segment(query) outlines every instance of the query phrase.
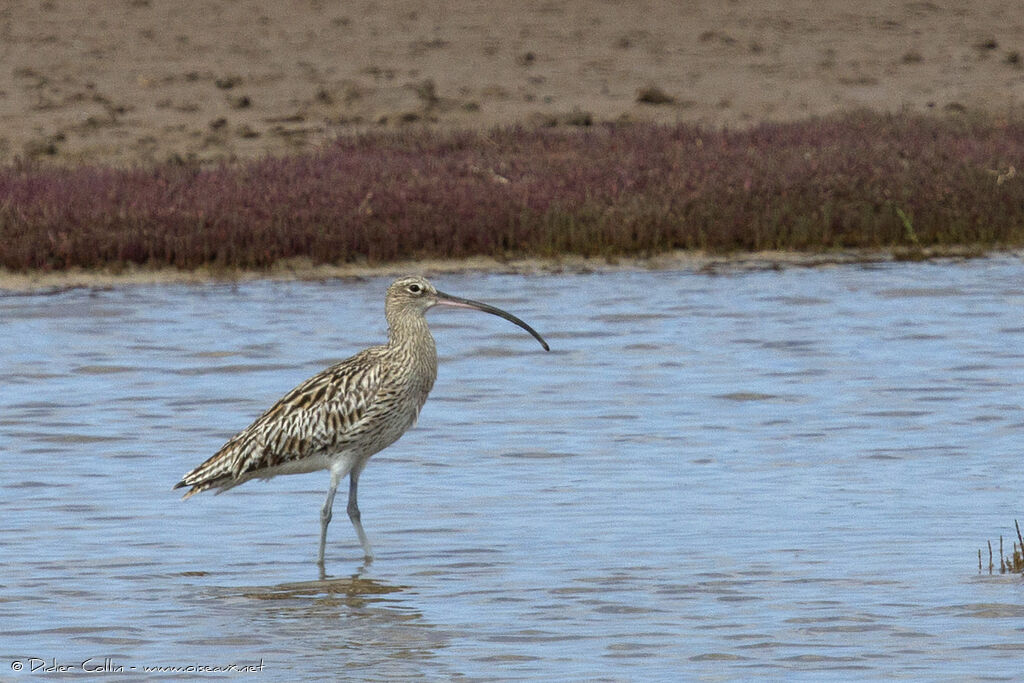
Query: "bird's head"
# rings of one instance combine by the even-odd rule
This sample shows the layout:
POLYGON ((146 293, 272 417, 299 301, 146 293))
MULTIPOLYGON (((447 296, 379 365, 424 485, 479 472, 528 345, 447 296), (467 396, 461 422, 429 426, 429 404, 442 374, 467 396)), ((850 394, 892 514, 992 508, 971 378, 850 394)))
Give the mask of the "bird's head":
POLYGON ((482 311, 501 317, 519 326, 535 337, 545 350, 550 350, 547 342, 530 326, 512 314, 487 304, 450 295, 438 290, 423 276, 405 276, 392 283, 388 289, 386 297, 386 314, 390 321, 402 315, 412 312, 422 316, 427 310, 435 306, 466 308, 482 311))
POLYGON ((396 280, 389 286, 386 297, 386 306, 389 311, 415 311, 421 314, 438 303, 438 292, 428 280, 421 276, 406 276, 396 280))

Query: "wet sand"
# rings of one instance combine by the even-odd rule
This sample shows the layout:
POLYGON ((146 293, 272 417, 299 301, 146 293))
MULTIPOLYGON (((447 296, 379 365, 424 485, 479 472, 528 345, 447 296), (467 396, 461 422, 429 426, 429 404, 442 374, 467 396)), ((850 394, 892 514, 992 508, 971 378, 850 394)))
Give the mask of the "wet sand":
MULTIPOLYGON (((255 280, 310 281, 388 276, 396 277, 412 273, 434 276, 456 273, 481 272, 529 274, 608 272, 628 270, 669 270, 711 273, 890 262, 900 260, 949 259, 958 260, 982 257, 987 253, 972 247, 947 247, 897 251, 855 249, 815 253, 807 252, 771 251, 718 254, 680 250, 648 257, 596 258, 568 255, 553 259, 521 259, 501 260, 485 257, 461 259, 430 259, 374 265, 345 264, 339 265, 315 265, 302 259, 281 262, 271 269, 263 271, 203 268, 194 270, 158 269, 141 267, 107 271, 72 269, 67 271, 19 273, 0 269, 0 292, 47 292, 82 287, 106 288, 116 286, 172 283, 243 282, 255 280)), ((1011 250, 998 253, 1024 259, 1024 250, 1011 250)))
POLYGON ((767 120, 792 120, 860 107, 886 111, 978 111, 1014 116, 1024 103, 1024 16, 1015 0, 966 4, 946 0, 849 2, 781 0, 679 3, 668 0, 641 2, 583 0, 469 3, 404 0, 394 2, 162 0, 12 0, 0 9, 0 163, 26 157, 62 164, 99 163, 123 166, 171 161, 227 162, 313 149, 339 135, 401 126, 490 127, 507 124, 572 126, 612 121, 694 122, 710 126, 744 126, 767 120))

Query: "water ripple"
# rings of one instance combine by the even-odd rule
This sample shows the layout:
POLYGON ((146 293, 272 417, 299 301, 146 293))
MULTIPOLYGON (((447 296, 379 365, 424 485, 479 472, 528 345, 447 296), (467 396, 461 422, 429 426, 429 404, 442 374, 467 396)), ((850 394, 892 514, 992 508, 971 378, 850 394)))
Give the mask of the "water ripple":
POLYGON ((307 375, 385 337, 381 295, 387 280, 114 288, 0 296, 0 441, 5 485, 0 488, 0 537, 5 559, 0 598, 5 658, 78 661, 120 652, 127 666, 264 662, 271 679, 656 679, 834 677, 837 671, 865 678, 1015 678, 1023 649, 1021 577, 978 574, 977 550, 1002 534, 1009 549, 1024 480, 1019 457, 1024 424, 1021 261, 1007 258, 948 264, 898 264, 710 275, 660 272, 540 276, 453 274, 438 284, 447 291, 504 306, 529 322, 554 345, 547 355, 519 331, 467 311, 431 316, 441 360, 438 381, 415 430, 373 460, 361 479, 360 508, 379 556, 367 566, 338 502, 329 535, 327 578, 320 581, 313 562, 327 473, 284 477, 182 502, 172 484, 307 375), (608 300, 579 301, 581 292, 615 292, 608 300))

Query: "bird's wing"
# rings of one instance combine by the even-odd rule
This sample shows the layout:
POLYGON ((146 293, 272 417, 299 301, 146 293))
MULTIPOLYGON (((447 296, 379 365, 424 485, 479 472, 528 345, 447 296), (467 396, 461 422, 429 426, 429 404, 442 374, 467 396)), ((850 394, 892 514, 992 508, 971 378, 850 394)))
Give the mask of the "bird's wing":
POLYGON ((193 486, 188 495, 214 487, 226 487, 243 475, 292 461, 339 449, 373 408, 383 381, 383 374, 373 349, 368 349, 315 375, 288 393, 248 427, 233 437, 210 458, 187 474, 177 486, 193 486))

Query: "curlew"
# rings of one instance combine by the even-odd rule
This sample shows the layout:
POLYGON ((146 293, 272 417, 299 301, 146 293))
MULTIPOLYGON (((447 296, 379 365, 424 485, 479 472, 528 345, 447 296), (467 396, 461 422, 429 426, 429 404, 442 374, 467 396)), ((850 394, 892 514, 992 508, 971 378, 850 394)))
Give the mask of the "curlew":
POLYGON ((547 351, 550 346, 533 328, 515 316, 493 306, 439 292, 424 277, 412 276, 398 279, 386 290, 385 315, 389 327, 387 344, 371 347, 318 373, 288 393, 247 428, 235 435, 214 455, 184 476, 174 488, 191 487, 182 499, 213 488, 219 493, 255 478, 268 479, 280 474, 304 473, 326 469, 331 473, 329 490, 321 511, 320 541, 317 561, 323 573, 326 538, 337 487, 346 475, 350 478, 347 511, 368 562, 373 558, 371 547, 363 528, 356 495, 359 477, 370 457, 393 443, 414 424, 437 376, 436 347, 424 315, 434 305, 474 309, 499 316, 530 332, 547 351))

